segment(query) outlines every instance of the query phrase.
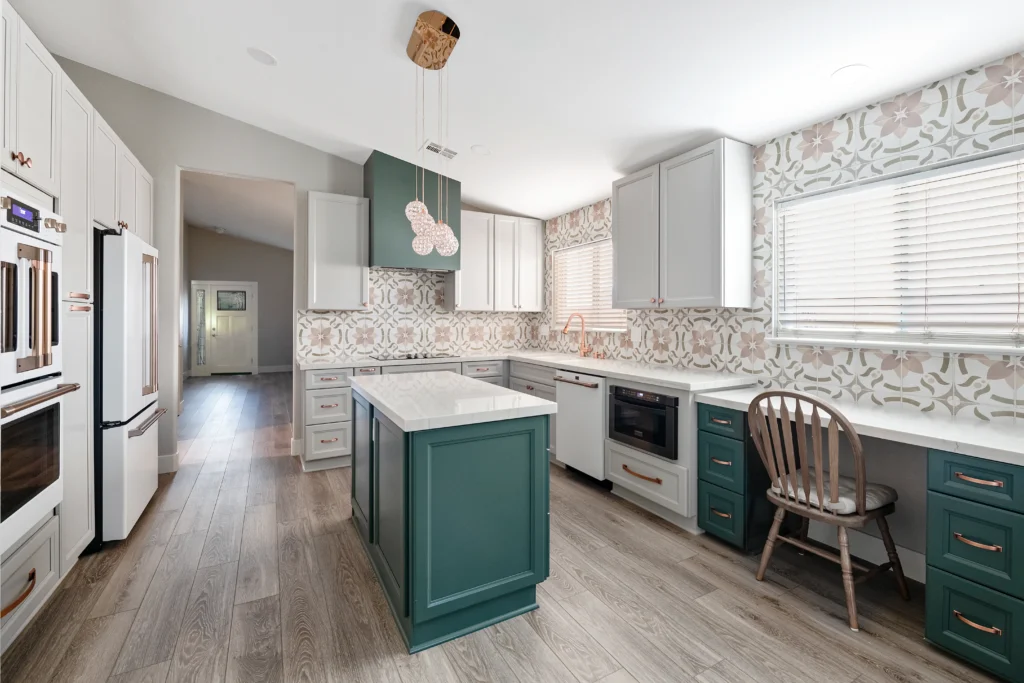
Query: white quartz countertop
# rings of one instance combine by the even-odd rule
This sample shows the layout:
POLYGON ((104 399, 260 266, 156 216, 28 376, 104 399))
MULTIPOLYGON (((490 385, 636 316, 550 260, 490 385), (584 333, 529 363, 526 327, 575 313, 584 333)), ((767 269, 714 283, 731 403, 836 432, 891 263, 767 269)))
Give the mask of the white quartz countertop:
MULTIPOLYGON (((1020 421, 988 422, 966 413, 953 416, 928 413, 906 407, 834 402, 835 406, 852 424, 859 435, 947 451, 994 461, 1024 466, 1024 424, 1020 421)), ((697 402, 746 412, 751 401, 762 389, 755 387, 701 394, 696 397, 697 402)), ((823 426, 828 425, 828 420, 823 420, 823 426)), ((795 410, 795 405, 791 403, 790 408, 795 410)))
POLYGON ((512 351, 505 353, 495 353, 423 359, 385 361, 363 358, 337 359, 330 362, 299 362, 300 371, 400 365, 471 362, 502 360, 516 361, 560 369, 572 370, 609 378, 631 380, 657 386, 695 392, 748 386, 754 384, 756 380, 748 376, 724 372, 680 369, 668 366, 641 363, 637 362, 606 359, 582 358, 576 355, 538 351, 512 351))
POLYGON ((557 403, 449 372, 412 372, 386 375, 351 377, 352 390, 361 395, 405 432, 409 432, 553 414, 557 411, 557 403))

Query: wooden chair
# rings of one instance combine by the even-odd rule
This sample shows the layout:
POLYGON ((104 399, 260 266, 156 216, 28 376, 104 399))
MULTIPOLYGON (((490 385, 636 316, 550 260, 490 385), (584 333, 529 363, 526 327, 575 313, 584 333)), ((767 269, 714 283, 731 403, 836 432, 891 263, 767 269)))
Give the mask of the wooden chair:
POLYGON ((895 511, 897 493, 893 488, 866 482, 863 448, 856 430, 839 411, 814 397, 792 391, 774 390, 761 393, 751 401, 748 411, 748 422, 755 446, 773 482, 766 496, 778 508, 764 548, 756 578, 762 581, 777 540, 838 563, 841 567, 851 630, 859 631, 854 585, 890 569, 894 572, 900 595, 909 600, 908 586, 885 517, 895 511), (877 567, 869 567, 851 559, 847 530, 863 528, 872 521, 876 521, 890 561, 877 567), (807 542, 807 530, 810 519, 837 526, 839 555, 807 542), (853 454, 854 477, 844 477, 839 474, 839 431, 844 433, 853 454), (780 535, 779 530, 788 511, 802 517, 800 531, 794 536, 780 535), (810 407, 810 445, 808 443, 804 404, 810 407), (827 430, 827 461, 823 457, 822 426, 827 430), (864 573, 854 580, 853 569, 864 573))

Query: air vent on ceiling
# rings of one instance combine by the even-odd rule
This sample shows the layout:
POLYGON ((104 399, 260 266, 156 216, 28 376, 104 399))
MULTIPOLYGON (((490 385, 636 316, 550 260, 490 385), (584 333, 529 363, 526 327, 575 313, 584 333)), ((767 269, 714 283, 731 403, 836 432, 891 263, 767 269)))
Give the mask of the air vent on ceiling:
POLYGON ((452 159, 456 157, 458 153, 454 150, 446 147, 436 142, 426 140, 424 144, 424 149, 433 153, 441 155, 448 159, 452 159))

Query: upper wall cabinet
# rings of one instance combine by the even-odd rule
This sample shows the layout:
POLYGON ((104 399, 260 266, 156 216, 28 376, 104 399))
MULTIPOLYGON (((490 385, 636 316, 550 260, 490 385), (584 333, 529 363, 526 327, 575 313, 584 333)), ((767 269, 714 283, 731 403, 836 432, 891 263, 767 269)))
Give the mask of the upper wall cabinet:
POLYGON ((69 78, 62 80, 61 97, 60 157, 60 179, 61 193, 57 209, 68 227, 63 239, 63 276, 59 298, 67 300, 88 301, 92 299, 93 269, 93 229, 90 217, 90 150, 93 127, 93 108, 69 78))
POLYGON ((92 179, 93 219, 104 227, 112 229, 117 228, 117 187, 118 183, 117 172, 117 161, 120 149, 123 145, 113 131, 98 113, 94 113, 92 179))
POLYGON ((724 138, 613 183, 612 192, 614 261, 613 306, 624 308, 747 307, 751 302, 751 230, 752 166, 751 147, 724 138))
POLYGON ((143 167, 139 165, 136 172, 135 209, 135 224, 132 228, 136 234, 149 244, 153 244, 153 179, 143 167))
POLYGON ((30 29, 20 19, 10 4, 4 1, 3 7, 4 109, 2 166, 44 191, 54 196, 59 195, 59 126, 62 71, 54 59, 30 29))
POLYGON ((369 199, 315 192, 309 192, 307 256, 308 298, 306 308, 322 310, 367 310, 370 304, 369 288, 368 249, 369 199))
POLYGON ((446 274, 444 295, 445 309, 450 310, 479 311, 493 311, 495 306, 494 293, 495 286, 494 279, 494 229, 495 215, 469 211, 461 211, 461 231, 460 250, 462 254, 460 270, 446 274))

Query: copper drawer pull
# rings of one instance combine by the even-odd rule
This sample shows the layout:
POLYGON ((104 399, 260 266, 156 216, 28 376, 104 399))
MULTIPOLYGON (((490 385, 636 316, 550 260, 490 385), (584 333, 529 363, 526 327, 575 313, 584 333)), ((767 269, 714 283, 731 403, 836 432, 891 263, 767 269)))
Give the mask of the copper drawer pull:
POLYGON ((331 376, 333 377, 323 377, 319 378, 321 382, 322 381, 337 381, 339 377, 335 376, 331 376))
POLYGON ((963 535, 958 532, 954 532, 953 536, 959 541, 970 546, 988 551, 999 552, 1003 552, 1003 547, 999 545, 990 545, 977 542, 964 537, 963 535))
POLYGON ((375 368, 361 368, 363 369, 359 369, 359 372, 363 374, 371 374, 375 373, 375 368))
POLYGON ((68 307, 70 312, 87 312, 91 311, 91 305, 72 305, 68 307))
POLYGON ((993 487, 1004 487, 1005 483, 1002 481, 980 479, 966 475, 962 472, 955 472, 953 476, 970 483, 993 487))
POLYGON ((535 389, 533 385, 526 385, 526 389, 532 391, 535 389))
POLYGON ((651 477, 644 475, 638 473, 631 470, 626 464, 622 464, 622 469, 629 474, 637 478, 653 483, 660 485, 663 483, 663 479, 656 477, 651 477))
POLYGON ((36 569, 34 568, 28 573, 29 583, 26 589, 15 600, 5 607, 0 610, 0 618, 5 617, 20 606, 20 605, 32 592, 36 585, 36 569))
POLYGON ((715 458, 711 458, 711 462, 719 465, 726 466, 732 466, 732 461, 725 461, 715 458))
POLYGON ((730 420, 726 420, 719 418, 711 418, 712 423, 721 425, 730 426, 733 422, 730 420))
POLYGON ((485 367, 481 368, 479 367, 475 369, 478 372, 486 372, 490 370, 490 368, 485 367))
POLYGON ((73 299, 89 299, 89 294, 87 293, 69 292, 68 298, 73 299))
POLYGON ((322 409, 326 409, 335 408, 339 406, 338 402, 333 404, 323 404, 320 406, 322 409))
POLYGON ((337 442, 339 440, 337 436, 335 438, 323 440, 325 439, 320 439, 320 443, 324 444, 337 442))
POLYGON ((720 517, 728 519, 732 519, 732 514, 728 513, 722 512, 712 507, 709 509, 712 513, 720 517))
POLYGON ((953 615, 959 620, 970 627, 983 632, 1000 636, 1003 634, 1002 630, 996 627, 987 627, 977 623, 963 616, 962 613, 957 610, 953 610, 953 615))

